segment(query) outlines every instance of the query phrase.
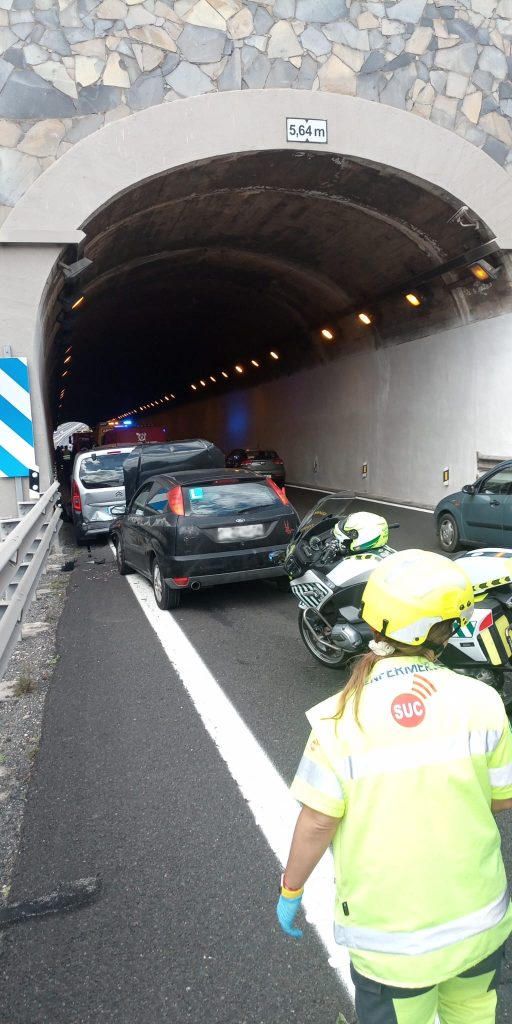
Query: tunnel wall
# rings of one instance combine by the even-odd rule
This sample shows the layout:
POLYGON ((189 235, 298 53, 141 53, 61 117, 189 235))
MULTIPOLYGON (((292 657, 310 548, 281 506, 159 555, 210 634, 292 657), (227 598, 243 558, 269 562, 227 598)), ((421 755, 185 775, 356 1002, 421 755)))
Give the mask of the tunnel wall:
POLYGON ((180 407, 171 418, 163 415, 153 421, 168 424, 173 437, 202 436, 215 441, 227 451, 236 446, 251 445, 276 448, 286 463, 288 482, 323 489, 350 488, 361 494, 433 507, 446 491, 456 490, 476 478, 477 452, 490 456, 512 458, 512 438, 507 414, 510 404, 509 368, 512 314, 471 325, 452 329, 406 344, 352 355, 271 383, 180 407), (444 468, 451 470, 448 489, 441 481, 444 468), (368 476, 364 480, 360 471, 364 462, 368 463, 368 476))
POLYGON ((39 175, 82 139, 114 121, 151 106, 214 92, 281 88, 335 93, 358 97, 403 110, 455 132, 509 170, 511 165, 512 63, 512 0, 468 0, 440 5, 419 0, 400 0, 392 4, 374 0, 276 0, 264 4, 239 0, 147 0, 0 0, 0 222, 39 175))

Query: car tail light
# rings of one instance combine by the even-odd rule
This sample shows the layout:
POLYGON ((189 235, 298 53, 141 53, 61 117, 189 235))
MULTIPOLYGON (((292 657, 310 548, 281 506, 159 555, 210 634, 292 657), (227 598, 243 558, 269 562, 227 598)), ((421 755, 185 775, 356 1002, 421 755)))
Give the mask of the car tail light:
POLYGON ((177 515, 182 516, 184 515, 184 506, 182 489, 179 485, 169 491, 167 497, 170 510, 177 515))
POLYGON ((271 478, 267 478, 267 482, 269 486, 273 489, 278 496, 280 501, 285 505, 290 504, 285 492, 284 488, 280 488, 271 478))
POLYGON ((479 633, 486 629, 490 628, 493 624, 493 613, 491 609, 479 625, 479 633))
POLYGON ((250 465, 253 460, 249 459, 244 459, 240 461, 240 465, 250 465))
POLYGON ((183 587, 187 586, 189 582, 189 578, 187 577, 173 577, 173 582, 178 586, 183 587))
POLYGON ((81 498, 78 486, 76 482, 77 481, 73 481, 72 488, 72 506, 74 511, 81 512, 82 508, 81 498))
POLYGON ((280 458, 276 458, 272 461, 277 465, 284 465, 284 463, 282 459, 280 458))

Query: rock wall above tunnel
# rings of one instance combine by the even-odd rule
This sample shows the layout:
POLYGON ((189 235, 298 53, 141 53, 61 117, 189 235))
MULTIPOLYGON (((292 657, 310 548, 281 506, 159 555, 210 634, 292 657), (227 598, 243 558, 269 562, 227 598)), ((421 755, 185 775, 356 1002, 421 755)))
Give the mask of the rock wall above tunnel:
POLYGON ((78 141, 105 125, 146 107, 216 91, 274 88, 327 91, 356 96, 397 107, 456 132, 509 170, 512 163, 512 0, 466 0, 459 4, 426 2, 422 0, 277 0, 267 3, 233 0, 0 0, 0 214, 0 221, 41 173, 78 141))

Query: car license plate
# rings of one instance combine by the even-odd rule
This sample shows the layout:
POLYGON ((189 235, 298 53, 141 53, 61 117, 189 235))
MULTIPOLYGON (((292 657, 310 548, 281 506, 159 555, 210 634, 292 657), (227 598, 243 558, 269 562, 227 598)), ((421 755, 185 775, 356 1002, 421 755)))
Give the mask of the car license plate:
POLYGON ((226 540, 255 539, 264 536, 264 528, 263 524, 251 524, 253 525, 218 528, 218 537, 219 541, 226 540))

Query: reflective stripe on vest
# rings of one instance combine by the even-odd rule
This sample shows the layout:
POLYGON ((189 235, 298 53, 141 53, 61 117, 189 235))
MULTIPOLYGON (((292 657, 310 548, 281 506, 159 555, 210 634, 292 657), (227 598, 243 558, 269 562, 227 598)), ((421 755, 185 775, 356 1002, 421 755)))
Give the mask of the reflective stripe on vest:
POLYGON ((335 923, 335 936, 336 942, 349 948, 384 953, 412 956, 433 952, 476 935, 499 924, 507 911, 510 900, 508 888, 501 897, 485 907, 463 917, 429 928, 409 932, 387 933, 364 927, 346 927, 335 923))
POLYGON ((500 787, 512 784, 512 764, 508 764, 498 768, 493 768, 489 769, 489 774, 491 785, 495 787, 500 787))
POLYGON ((344 800, 344 795, 342 789, 335 775, 314 762, 304 755, 301 760, 296 773, 296 777, 325 794, 339 800, 344 800))
POLYGON ((429 740, 410 747, 382 748, 366 752, 360 752, 344 758, 340 762, 340 774, 342 779, 351 780, 377 775, 395 773, 430 765, 477 756, 482 756, 494 751, 502 735, 496 730, 483 731, 473 730, 464 736, 433 737, 429 740))

